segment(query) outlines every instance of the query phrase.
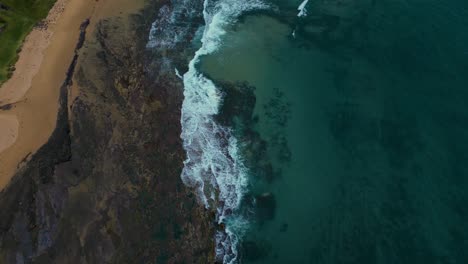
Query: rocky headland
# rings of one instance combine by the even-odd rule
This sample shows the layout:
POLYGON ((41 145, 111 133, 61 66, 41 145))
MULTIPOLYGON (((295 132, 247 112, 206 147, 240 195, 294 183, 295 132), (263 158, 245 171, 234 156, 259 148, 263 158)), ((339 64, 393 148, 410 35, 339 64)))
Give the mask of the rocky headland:
POLYGON ((214 215, 198 203, 195 194, 182 183, 180 176, 185 156, 180 137, 180 112, 183 96, 183 83, 165 64, 169 59, 180 69, 187 65, 193 50, 182 46, 170 52, 146 49, 149 31, 161 5, 170 5, 170 1, 147 1, 142 10, 135 14, 120 13, 98 21, 83 21, 75 55, 61 89, 59 111, 55 130, 47 143, 34 154, 27 158, 8 186, 0 193, 0 206, 3 216, 0 220, 0 263, 214 263, 214 215))

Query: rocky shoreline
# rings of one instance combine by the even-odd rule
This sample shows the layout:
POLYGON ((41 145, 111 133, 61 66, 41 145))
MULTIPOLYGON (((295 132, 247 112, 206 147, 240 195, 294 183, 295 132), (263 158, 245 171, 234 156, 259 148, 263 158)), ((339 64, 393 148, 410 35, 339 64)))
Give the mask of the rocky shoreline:
POLYGON ((162 5, 168 5, 170 1, 151 1, 138 15, 105 19, 97 23, 85 41, 83 33, 77 46, 80 50, 75 57, 61 91, 61 105, 55 131, 49 140, 14 177, 11 183, 0 194, 0 210, 6 214, 0 220, 0 263, 214 263, 214 230, 213 213, 203 208, 191 190, 185 187, 180 178, 180 174, 185 156, 180 137, 180 110, 183 97, 183 84, 172 71, 164 70, 162 62, 168 58, 181 66, 190 59, 191 50, 186 48, 171 52, 153 51, 145 48, 151 24, 162 5), (78 96, 68 103, 70 87, 78 90, 78 96))

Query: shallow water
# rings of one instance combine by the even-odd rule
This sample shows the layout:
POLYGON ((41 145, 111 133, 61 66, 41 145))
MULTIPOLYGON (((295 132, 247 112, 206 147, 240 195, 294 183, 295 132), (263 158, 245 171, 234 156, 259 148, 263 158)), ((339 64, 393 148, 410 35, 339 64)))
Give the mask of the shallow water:
MULTIPOLYGON (((267 143, 267 159, 273 163, 274 175, 267 180, 253 173, 249 174, 250 194, 259 197, 263 194, 274 197, 274 203, 268 203, 268 210, 274 210, 274 216, 266 219, 252 217, 250 228, 243 239, 242 263, 463 263, 467 262, 468 216, 467 204, 468 172, 465 160, 468 155, 468 49, 468 4, 462 1, 310 1, 307 5, 307 17, 297 18, 297 9, 301 1, 276 2, 279 12, 272 14, 251 14, 226 29, 221 49, 202 58, 201 70, 213 79, 231 82, 243 81, 255 87, 255 116, 259 119, 254 128, 267 143)), ((257 202, 257 211, 264 210, 257 202)))

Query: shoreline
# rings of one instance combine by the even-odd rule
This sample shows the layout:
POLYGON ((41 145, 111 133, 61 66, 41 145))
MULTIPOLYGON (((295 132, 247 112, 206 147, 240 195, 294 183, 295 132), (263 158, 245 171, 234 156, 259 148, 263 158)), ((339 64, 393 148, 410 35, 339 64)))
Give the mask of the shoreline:
MULTIPOLYGON (((47 142, 55 128, 58 113, 60 88, 65 80, 68 68, 75 54, 75 48, 80 36, 80 26, 86 19, 90 19, 91 24, 90 28, 91 32, 96 23, 102 19, 117 14, 111 11, 117 8, 108 8, 112 1, 104 0, 58 0, 52 8, 44 21, 46 27, 35 27, 26 38, 19 56, 13 76, 0 87, 0 140, 0 191, 6 187, 14 175, 37 150, 47 142), (11 120, 16 118, 16 122, 11 120)), ((132 6, 138 5, 132 2, 132 6)))
MULTIPOLYGON (((47 142, 36 152, 28 157, 27 163, 18 171, 4 190, 0 192, 0 210, 8 213, 0 221, 0 243, 7 246, 0 248, 0 263, 9 263, 35 261, 67 263, 148 262, 189 263, 215 263, 215 238, 214 211, 205 209, 197 200, 193 189, 185 186, 180 176, 185 156, 181 137, 181 106, 183 98, 182 83, 172 70, 166 71, 167 61, 184 62, 193 57, 191 46, 181 45, 171 52, 147 48, 149 32, 161 9, 168 2, 114 0, 98 11, 100 20, 92 18, 84 36, 85 40, 83 47, 78 41, 74 46, 81 47, 67 69, 69 78, 62 82, 56 127, 47 142), (140 2, 145 5, 134 12, 130 11, 140 2)), ((203 21, 189 19, 185 25, 190 39, 203 21)))

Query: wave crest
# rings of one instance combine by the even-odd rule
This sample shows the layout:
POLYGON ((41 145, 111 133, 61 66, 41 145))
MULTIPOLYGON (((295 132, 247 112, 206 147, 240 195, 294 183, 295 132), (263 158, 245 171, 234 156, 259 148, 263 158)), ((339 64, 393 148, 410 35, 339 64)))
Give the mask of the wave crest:
POLYGON ((182 109, 182 132, 181 136, 187 156, 181 176, 184 183, 196 189, 199 199, 207 208, 216 207, 217 215, 217 222, 225 224, 225 232, 217 231, 216 236, 217 247, 216 251, 217 259, 226 263, 236 263, 238 254, 237 245, 241 234, 240 230, 244 228, 246 221, 236 214, 247 186, 247 171, 238 152, 238 141, 229 128, 222 126, 215 121, 215 117, 219 112, 219 108, 222 101, 222 94, 212 81, 199 72, 196 67, 202 56, 213 53, 221 47, 227 26, 233 24, 242 12, 270 8, 267 4, 257 0, 248 1, 226 0, 211 1, 205 0, 203 12, 205 22, 205 29, 201 40, 202 45, 190 62, 188 72, 184 74, 184 99, 182 109))

